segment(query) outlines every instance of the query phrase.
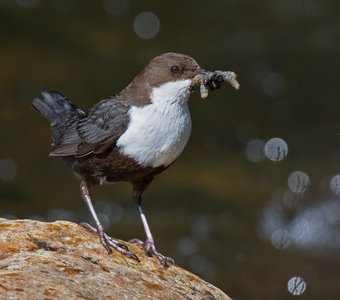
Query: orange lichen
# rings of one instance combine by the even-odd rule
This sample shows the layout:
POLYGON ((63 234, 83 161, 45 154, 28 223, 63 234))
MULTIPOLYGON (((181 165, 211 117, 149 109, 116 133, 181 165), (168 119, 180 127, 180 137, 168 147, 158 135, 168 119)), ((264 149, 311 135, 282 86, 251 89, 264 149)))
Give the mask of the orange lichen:
POLYGON ((118 253, 113 253, 109 256, 101 245, 96 235, 87 232, 83 227, 69 222, 59 221, 52 224, 29 220, 11 221, 0 219, 0 224, 8 224, 12 226, 1 226, 7 230, 0 232, 0 248, 1 258, 6 257, 6 262, 0 259, 0 277, 2 281, 0 285, 0 293, 10 295, 18 299, 120 299, 124 298, 131 299, 182 299, 181 295, 187 295, 192 299, 203 299, 209 292, 217 299, 229 299, 223 292, 188 272, 175 266, 165 269, 161 267, 156 259, 146 256, 142 250, 135 246, 127 243, 140 259, 139 263, 118 253))

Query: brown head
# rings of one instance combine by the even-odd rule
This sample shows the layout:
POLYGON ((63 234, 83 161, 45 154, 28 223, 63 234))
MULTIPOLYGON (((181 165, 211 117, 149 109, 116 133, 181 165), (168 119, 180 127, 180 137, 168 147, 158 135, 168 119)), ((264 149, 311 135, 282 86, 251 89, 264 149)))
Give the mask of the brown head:
POLYGON ((128 104, 132 104, 138 106, 143 106, 149 104, 149 96, 153 88, 158 87, 168 82, 173 82, 181 80, 193 79, 197 75, 203 72, 203 71, 195 60, 191 57, 183 54, 172 53, 171 52, 162 54, 152 59, 146 66, 134 79, 126 88, 117 95, 118 99, 128 104))

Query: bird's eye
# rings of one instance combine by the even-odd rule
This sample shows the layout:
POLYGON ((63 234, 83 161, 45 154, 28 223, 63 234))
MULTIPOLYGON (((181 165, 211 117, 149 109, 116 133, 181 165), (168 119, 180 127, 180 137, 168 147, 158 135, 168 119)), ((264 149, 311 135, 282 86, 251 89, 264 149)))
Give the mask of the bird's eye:
POLYGON ((182 72, 181 68, 177 65, 172 65, 170 69, 173 74, 180 75, 182 72))

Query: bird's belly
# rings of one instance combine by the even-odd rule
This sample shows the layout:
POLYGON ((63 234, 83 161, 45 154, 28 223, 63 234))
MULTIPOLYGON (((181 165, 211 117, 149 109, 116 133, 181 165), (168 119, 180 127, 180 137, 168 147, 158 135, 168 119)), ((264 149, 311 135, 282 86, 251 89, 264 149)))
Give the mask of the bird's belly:
POLYGON ((142 166, 147 167, 169 166, 181 154, 189 138, 191 130, 191 120, 188 105, 185 103, 181 105, 174 105, 163 110, 156 108, 151 105, 143 108, 135 108, 131 111, 130 118, 130 123, 128 128, 124 134, 120 137, 117 143, 121 153, 132 158, 142 166))

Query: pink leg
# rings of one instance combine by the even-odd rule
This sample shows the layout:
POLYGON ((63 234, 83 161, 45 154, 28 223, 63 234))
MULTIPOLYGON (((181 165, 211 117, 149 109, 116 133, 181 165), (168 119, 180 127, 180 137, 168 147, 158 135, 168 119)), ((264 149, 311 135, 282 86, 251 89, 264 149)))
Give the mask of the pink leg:
POLYGON ((95 211, 90 197, 89 190, 85 182, 82 180, 80 187, 81 195, 87 205, 94 220, 96 225, 96 229, 90 225, 86 223, 82 223, 81 225, 88 229, 88 230, 97 234, 99 238, 101 243, 108 252, 109 254, 112 253, 112 248, 116 250, 126 256, 135 260, 139 261, 138 257, 128 249, 126 245, 112 238, 105 233, 103 228, 95 211))

